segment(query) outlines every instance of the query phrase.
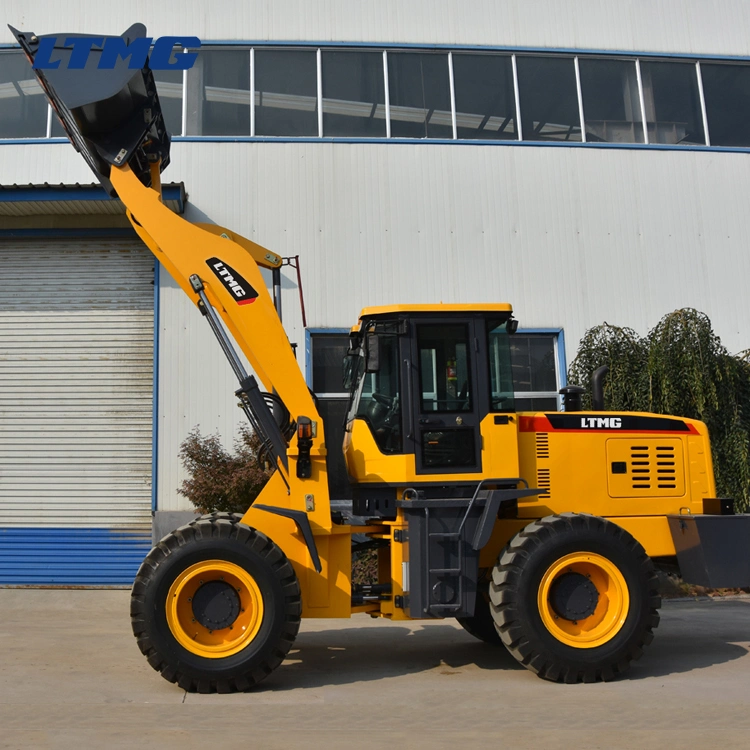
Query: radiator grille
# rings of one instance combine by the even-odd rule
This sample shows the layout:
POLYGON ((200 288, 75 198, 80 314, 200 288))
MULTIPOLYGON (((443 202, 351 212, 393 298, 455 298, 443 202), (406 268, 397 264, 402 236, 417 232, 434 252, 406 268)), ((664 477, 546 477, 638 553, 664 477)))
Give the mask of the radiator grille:
POLYGON ((611 497, 665 496, 680 497, 685 493, 685 472, 682 441, 676 439, 662 438, 641 438, 636 440, 612 439, 607 441, 607 453, 609 465, 609 488, 611 497))
POLYGON ((676 454, 673 446, 658 445, 654 446, 634 445, 631 448, 631 463, 632 485, 633 489, 676 489, 676 454))

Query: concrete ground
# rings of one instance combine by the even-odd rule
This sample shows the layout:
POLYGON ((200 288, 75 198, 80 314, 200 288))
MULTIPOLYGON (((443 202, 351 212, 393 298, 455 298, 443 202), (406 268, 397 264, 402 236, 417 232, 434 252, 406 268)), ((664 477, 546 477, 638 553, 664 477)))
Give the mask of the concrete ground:
POLYGON ((657 638, 627 678, 608 684, 565 686, 545 682, 518 666, 506 651, 477 642, 452 622, 393 624, 359 615, 349 621, 305 621, 290 658, 256 692, 233 695, 188 695, 153 672, 139 652, 130 630, 127 591, 0 590, 0 748, 180 748, 234 749, 355 748, 395 745, 412 748, 623 748, 750 748, 750 600, 665 603, 657 638))

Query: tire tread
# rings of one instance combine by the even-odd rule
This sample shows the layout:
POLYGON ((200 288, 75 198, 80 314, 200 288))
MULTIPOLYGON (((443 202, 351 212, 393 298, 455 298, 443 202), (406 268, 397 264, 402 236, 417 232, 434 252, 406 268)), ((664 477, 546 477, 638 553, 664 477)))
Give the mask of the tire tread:
POLYGON ((633 662, 643 654, 644 647, 650 644, 654 636, 653 631, 659 623, 658 608, 662 605, 658 590, 658 579, 653 564, 643 548, 627 531, 603 518, 585 514, 565 513, 539 519, 529 524, 512 539, 501 553, 498 562, 493 571, 489 589, 490 607, 500 638, 513 657, 542 678, 557 682, 574 683, 612 680, 627 671, 633 662), (625 657, 616 663, 598 668, 569 668, 565 664, 543 659, 539 650, 530 645, 516 607, 517 598, 524 595, 517 587, 525 563, 535 551, 556 535, 580 529, 601 534, 614 543, 622 545, 634 557, 647 582, 648 593, 646 600, 649 611, 645 625, 636 640, 628 646, 625 657))
POLYGON ((131 624, 139 649, 153 669, 160 673, 163 678, 189 692, 208 693, 226 693, 250 690, 271 673, 282 663, 294 643, 300 627, 302 606, 299 583, 294 569, 280 548, 259 530, 241 524, 242 514, 212 513, 201 517, 167 535, 153 548, 141 565, 134 582, 131 594, 131 624), (149 634, 149 626, 144 614, 146 609, 145 598, 147 589, 154 579, 158 568, 170 555, 191 542, 205 539, 232 539, 263 557, 284 591, 284 621, 276 644, 260 662, 244 674, 218 679, 193 678, 159 654, 149 634))

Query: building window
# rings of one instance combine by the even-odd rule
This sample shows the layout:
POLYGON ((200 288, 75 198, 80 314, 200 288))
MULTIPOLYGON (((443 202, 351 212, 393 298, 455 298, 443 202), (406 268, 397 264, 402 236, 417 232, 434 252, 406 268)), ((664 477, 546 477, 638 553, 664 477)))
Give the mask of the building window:
POLYGON ((711 146, 750 146, 750 70, 750 66, 744 65, 701 63, 701 70, 711 146))
MULTIPOLYGON (((492 51, 378 50, 368 48, 235 47, 200 49, 195 65, 187 71, 154 70, 167 129, 174 136, 267 137, 393 138, 494 141, 545 141, 750 147, 750 65, 743 61, 653 60, 597 54, 571 54, 492 51)), ((66 135, 55 117, 47 118, 50 110, 22 52, 0 50, 0 139, 60 137, 66 135)))
POLYGON ((314 332, 311 336, 310 360, 312 367, 311 386, 318 398, 348 398, 348 394, 343 387, 343 364, 344 358, 349 348, 349 334, 335 331, 314 332))
POLYGON ((250 135, 250 50, 202 50, 188 76, 188 112, 187 135, 250 135))
POLYGON ((174 136, 182 135, 183 71, 163 70, 155 70, 153 73, 167 131, 174 136))
POLYGON ((551 140, 581 142, 581 132, 574 58, 519 56, 517 62, 519 94, 523 141, 546 141, 551 140))
POLYGON ((543 333, 529 333, 519 332, 510 336, 511 362, 516 411, 556 411, 559 407, 558 392, 563 380, 560 359, 558 355, 558 336, 557 332, 543 333))
POLYGON ((640 67, 649 143, 679 144, 688 145, 706 145, 695 64, 676 62, 641 62, 640 67))
POLYGON ((518 140, 516 120, 515 102, 512 65, 510 56, 471 54, 453 54, 452 59, 453 65, 457 134, 459 139, 518 140))
POLYGON ((643 124, 635 62, 631 60, 619 60, 580 58, 579 63, 581 90, 585 127, 586 142, 644 143, 643 124))
POLYGON ((0 55, 0 138, 45 138, 47 130, 47 117, 48 109, 47 100, 24 54, 14 52, 0 55))
POLYGON ((331 499, 351 499, 351 493, 346 465, 343 455, 344 424, 349 394, 343 389, 343 361, 349 346, 348 329, 328 329, 308 332, 307 357, 307 381, 316 396, 319 413, 324 422, 326 441, 328 447, 327 462, 331 499))
POLYGON ((329 137, 365 137, 384 138, 386 134, 385 87, 382 52, 336 51, 322 51, 322 83, 323 135, 329 137))
POLYGON ((318 136, 317 64, 315 51, 299 50, 267 50, 255 49, 255 134, 262 136, 318 136))
POLYGON ((452 139, 453 135, 448 54, 431 53, 389 52, 387 56, 390 106, 390 125, 392 137, 452 139))

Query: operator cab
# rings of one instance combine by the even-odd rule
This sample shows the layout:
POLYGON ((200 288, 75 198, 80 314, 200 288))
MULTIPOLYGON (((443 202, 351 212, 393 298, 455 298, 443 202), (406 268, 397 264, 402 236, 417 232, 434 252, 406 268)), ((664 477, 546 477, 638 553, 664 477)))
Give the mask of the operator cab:
MULTIPOLYGON (((517 328, 510 304, 456 305, 379 306, 363 310, 359 324, 351 332, 351 347, 344 361, 345 386, 350 393, 344 444, 348 470, 356 484, 391 483, 391 477, 409 478, 426 480, 459 474, 474 485, 491 467, 483 464, 483 423, 490 415, 497 415, 492 424, 508 425, 515 411, 509 337, 517 328)), ((517 476, 517 454, 508 464, 505 476, 517 476)))

